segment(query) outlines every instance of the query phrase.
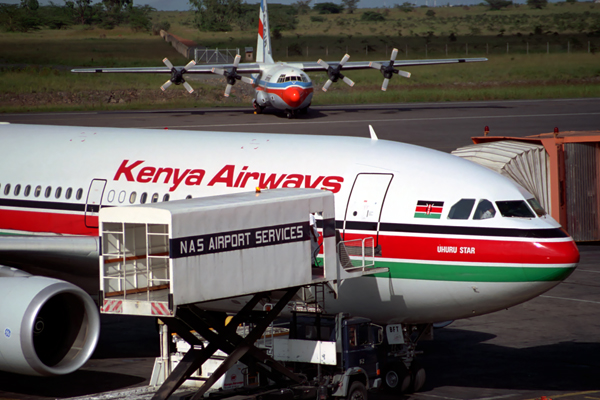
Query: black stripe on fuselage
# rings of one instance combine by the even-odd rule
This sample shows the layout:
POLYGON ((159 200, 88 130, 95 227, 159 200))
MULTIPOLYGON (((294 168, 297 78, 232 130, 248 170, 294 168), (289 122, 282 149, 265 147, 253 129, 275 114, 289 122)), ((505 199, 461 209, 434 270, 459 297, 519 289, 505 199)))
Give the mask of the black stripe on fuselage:
MULTIPOLYGON (((510 237, 533 238, 564 238, 569 236, 560 228, 537 229, 492 228, 484 227, 466 227, 435 225, 402 224, 394 223, 380 223, 380 232, 395 232, 412 233, 431 234, 485 236, 510 237)), ((367 222, 347 221, 345 230, 377 231, 377 223, 373 222, 367 222)), ((336 221, 336 229, 344 229, 343 221, 336 221)), ((319 219, 317 223, 320 228, 322 223, 319 219)))
POLYGON ((29 209, 58 210, 56 211, 70 211, 85 212, 85 203, 72 203, 60 202, 46 201, 32 200, 10 199, 0 199, 0 206, 9 207, 29 209))
MULTIPOLYGON (((533 238, 564 238, 569 236, 561 228, 535 229, 496 228, 480 227, 467 227, 436 225, 402 224, 394 223, 380 223, 380 232, 396 232, 430 234, 459 235, 533 238)), ((85 203, 70 203, 46 201, 27 200, 5 199, 0 199, 0 207, 11 207, 29 209, 36 209, 85 212, 85 203)), ((346 221, 346 230, 372 231, 377 232, 377 222, 368 222, 346 221)), ((335 220, 335 227, 340 230, 344 228, 342 220, 335 220)), ((97 212, 99 206, 95 205, 88 206, 90 212, 97 212)), ((318 227, 323 228, 323 220, 317 220, 318 227)))

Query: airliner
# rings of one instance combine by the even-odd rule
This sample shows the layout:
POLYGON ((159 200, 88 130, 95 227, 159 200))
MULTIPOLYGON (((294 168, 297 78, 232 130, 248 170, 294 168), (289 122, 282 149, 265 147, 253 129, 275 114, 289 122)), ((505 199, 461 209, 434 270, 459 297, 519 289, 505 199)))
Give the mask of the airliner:
MULTIPOLYGON (((367 317, 380 324, 401 324, 407 328, 486 314, 522 303, 551 289, 574 272, 580 257, 573 239, 542 208, 534 196, 504 176, 456 156, 413 145, 379 139, 373 130, 363 138, 351 137, 224 132, 0 124, 0 141, 3 155, 0 159, 0 344, 0 370, 33 375, 56 375, 69 373, 81 367, 92 354, 100 333, 97 307, 89 294, 96 295, 99 286, 98 215, 100 208, 136 205, 266 189, 287 188, 314 188, 334 192, 336 228, 342 240, 374 238, 375 266, 389 268, 389 272, 342 281, 336 298, 327 293, 326 312, 367 317)), ((216 303, 214 309, 236 311, 241 305, 235 298, 216 303)))
POLYGON ((293 118, 300 114, 305 114, 311 104, 314 88, 313 83, 306 72, 326 71, 328 79, 321 89, 326 92, 332 83, 341 80, 352 87, 355 83, 343 74, 341 70, 374 69, 380 70, 384 78, 381 90, 386 91, 391 78, 396 75, 408 78, 412 75, 408 72, 397 69, 398 65, 402 67, 487 61, 487 58, 426 59, 420 60, 396 60, 398 49, 393 49, 389 61, 372 61, 348 62, 350 57, 347 53, 339 62, 327 62, 321 59, 316 62, 296 63, 273 62, 267 6, 267 0, 261 0, 259 14, 256 63, 240 63, 241 55, 237 55, 232 64, 207 65, 198 66, 193 59, 186 66, 175 66, 166 58, 162 59, 166 67, 93 68, 82 68, 72 69, 73 73, 156 73, 171 74, 171 78, 160 87, 163 91, 173 84, 178 85, 183 84, 188 92, 192 93, 195 89, 184 79, 184 74, 215 74, 225 76, 227 85, 223 96, 229 97, 233 85, 239 80, 254 87, 255 93, 253 101, 254 112, 259 115, 267 107, 283 110, 288 118, 293 118), (251 73, 251 77, 241 75, 251 73))

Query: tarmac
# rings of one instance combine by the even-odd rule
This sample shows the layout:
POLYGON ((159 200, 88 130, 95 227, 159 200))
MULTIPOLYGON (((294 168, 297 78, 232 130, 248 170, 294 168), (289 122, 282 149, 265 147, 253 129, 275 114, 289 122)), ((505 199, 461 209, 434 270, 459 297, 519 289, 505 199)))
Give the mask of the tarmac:
MULTIPOLYGON (((427 380, 421 392, 403 397, 416 400, 458 400, 527 399, 600 400, 600 243, 580 243, 581 262, 573 274, 552 290, 526 303, 488 315, 455 321, 448 327, 435 330, 434 340, 419 343, 420 359, 427 372, 427 380)), ((484 121, 498 121, 495 133, 492 122, 492 133, 514 136, 550 132, 555 125, 561 126, 561 130, 585 130, 600 129, 600 98, 562 101, 500 102, 381 105, 360 110, 353 107, 315 108, 315 118, 289 122, 276 115, 254 115, 242 110, 236 118, 235 110, 188 110, 128 113, 8 114, 0 116, 3 121, 95 126, 124 126, 163 127, 192 129, 270 131, 298 133, 367 135, 366 124, 373 124, 381 138, 399 140, 447 151, 469 144, 468 137, 482 134, 484 121), (246 124, 246 129, 232 127, 246 124)), ((158 331, 152 318, 103 315, 100 342, 92 359, 81 370, 66 376, 45 378, 29 377, 0 372, 0 400, 11 399, 35 400, 87 396, 100 392, 144 387, 149 381, 154 359, 159 353, 158 331)), ((400 397, 373 393, 371 399, 392 400, 400 397)))

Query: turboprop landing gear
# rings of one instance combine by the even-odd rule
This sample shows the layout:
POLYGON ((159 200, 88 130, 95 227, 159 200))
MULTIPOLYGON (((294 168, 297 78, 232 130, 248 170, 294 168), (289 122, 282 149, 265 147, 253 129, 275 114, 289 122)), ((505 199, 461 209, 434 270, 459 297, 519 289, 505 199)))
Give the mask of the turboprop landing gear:
POLYGON ((253 106, 255 115, 256 114, 262 114, 264 107, 259 105, 256 101, 257 100, 253 100, 253 106))
POLYGON ((286 110, 285 113, 286 113, 286 117, 289 119, 295 118, 296 115, 294 111, 292 110, 286 110))
POLYGON ((431 324, 423 325, 406 325, 402 324, 402 330, 404 339, 404 343, 396 344, 391 344, 392 349, 391 354, 394 354, 395 360, 390 362, 385 368, 383 372, 383 388, 390 393, 397 394, 412 393, 421 390, 425 383, 426 378, 426 374, 425 370, 421 364, 416 358, 416 348, 417 342, 425 336, 430 335, 432 327, 431 324))

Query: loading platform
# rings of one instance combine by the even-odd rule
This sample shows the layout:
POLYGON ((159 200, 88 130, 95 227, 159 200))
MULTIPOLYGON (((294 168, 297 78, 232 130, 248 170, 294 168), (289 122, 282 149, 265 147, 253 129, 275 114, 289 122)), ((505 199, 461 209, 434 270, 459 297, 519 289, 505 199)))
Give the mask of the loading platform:
POLYGON ((231 366, 240 361, 264 381, 280 388, 303 384, 305 378, 290 371, 266 352, 256 347, 255 343, 286 307, 303 301, 308 309, 306 296, 297 294, 301 288, 314 287, 314 293, 324 292, 325 286, 335 294, 341 280, 387 271, 387 268, 372 268, 367 259, 374 251, 362 245, 362 260, 350 264, 341 244, 336 239, 334 199, 332 192, 312 189, 279 189, 125 207, 103 208, 99 215, 101 242, 100 267, 100 312, 159 317, 171 333, 175 333, 189 343, 190 349, 170 374, 165 364, 165 380, 151 398, 155 400, 167 399, 207 360, 219 350, 228 355, 201 387, 190 398, 199 400, 231 366), (312 233, 314 216, 322 220, 322 241, 316 243, 312 233), (252 328, 247 335, 241 336, 235 331, 239 324, 249 322, 252 328), (230 320, 224 311, 235 314, 230 320), (321 253, 315 263, 315 252, 321 253))

